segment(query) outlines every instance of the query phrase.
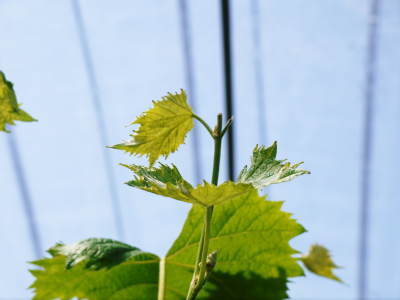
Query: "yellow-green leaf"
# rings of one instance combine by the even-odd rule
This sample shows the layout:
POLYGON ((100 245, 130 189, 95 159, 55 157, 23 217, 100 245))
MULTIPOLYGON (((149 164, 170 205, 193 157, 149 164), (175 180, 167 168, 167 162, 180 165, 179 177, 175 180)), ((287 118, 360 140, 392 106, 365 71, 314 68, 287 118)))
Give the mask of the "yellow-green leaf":
POLYGON ((16 95, 11 82, 7 80, 4 73, 0 71, 0 131, 9 132, 6 127, 7 124, 11 125, 15 125, 15 121, 19 121, 30 122, 37 121, 26 112, 20 109, 20 104, 17 103, 16 95))
POLYGON ((144 155, 147 156, 151 166, 162 155, 166 157, 171 153, 175 152, 181 144, 183 144, 187 133, 192 129, 194 125, 192 109, 187 102, 187 95, 182 89, 180 93, 172 94, 170 93, 159 101, 153 101, 153 107, 145 112, 132 123, 139 125, 138 130, 134 130, 130 141, 112 146, 112 148, 123 150, 131 154, 135 154, 140 156, 144 155))
POLYGON ((328 249, 321 245, 315 244, 310 247, 309 252, 301 257, 301 260, 304 264, 308 270, 318 275, 331 279, 341 282, 343 281, 333 273, 333 270, 339 268, 333 261, 330 254, 328 249))
POLYGON ((191 197, 199 203, 204 206, 209 206, 221 204, 227 201, 230 201, 247 194, 253 189, 252 185, 230 182, 232 181, 227 181, 218 186, 205 182, 201 185, 199 185, 191 191, 191 197))
POLYGON ((170 167, 161 163, 159 168, 153 167, 146 167, 134 165, 124 165, 135 173, 134 180, 127 182, 128 185, 160 195, 182 201, 205 206, 217 205, 240 196, 249 192, 253 187, 248 184, 236 183, 228 181, 218 186, 206 182, 193 188, 191 184, 185 181, 174 164, 170 167))

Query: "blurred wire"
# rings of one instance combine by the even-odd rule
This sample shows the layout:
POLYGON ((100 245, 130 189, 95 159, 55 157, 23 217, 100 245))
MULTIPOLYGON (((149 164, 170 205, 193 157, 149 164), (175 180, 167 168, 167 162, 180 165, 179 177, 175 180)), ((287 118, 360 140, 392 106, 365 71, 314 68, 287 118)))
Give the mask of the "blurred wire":
POLYGON ((72 0, 72 8, 77 28, 83 57, 88 79, 93 104, 96 114, 97 127, 99 132, 101 148, 102 148, 103 160, 111 199, 114 218, 118 238, 122 240, 124 239, 124 233, 120 203, 118 192, 116 186, 116 182, 111 156, 109 150, 104 146, 109 145, 103 109, 102 105, 94 66, 88 40, 83 18, 81 13, 81 9, 79 4, 79 0, 72 0))
POLYGON ((15 173, 17 183, 19 188, 20 196, 22 201, 24 213, 28 224, 28 230, 35 258, 38 259, 43 255, 42 250, 42 245, 38 226, 36 221, 36 217, 34 212, 32 200, 20 155, 19 148, 15 139, 15 131, 11 134, 7 134, 7 138, 9 150, 11 157, 11 159, 15 173))
MULTIPOLYGON (((179 0, 180 25, 181 29, 182 38, 183 46, 183 52, 186 83, 188 94, 189 101, 194 111, 196 112, 197 105, 196 94, 196 88, 194 76, 194 63, 192 49, 191 33, 190 26, 189 17, 189 13, 187 5, 187 0, 179 0)), ((202 167, 200 162, 201 154, 200 156, 201 144, 199 137, 198 125, 193 128, 193 140, 192 153, 193 157, 194 171, 195 179, 196 183, 201 183, 202 178, 203 180, 202 167)))
POLYGON ((368 288, 368 274, 369 270, 368 265, 369 248, 370 210, 371 163, 372 155, 374 112, 375 85, 376 81, 376 62, 378 41, 379 9, 379 0, 371 0, 369 17, 367 54, 366 59, 365 97, 363 133, 363 139, 362 143, 363 147, 362 162, 360 210, 359 262, 358 277, 358 299, 363 300, 367 298, 368 288))
POLYGON ((252 28, 253 54, 253 61, 255 73, 256 94, 257 98, 257 103, 258 117, 260 140, 261 144, 267 145, 267 133, 266 129, 267 125, 266 117, 265 93, 264 88, 264 78, 263 74, 262 53, 261 33, 260 30, 261 26, 260 9, 260 5, 259 0, 252 0, 250 4, 251 6, 252 28))

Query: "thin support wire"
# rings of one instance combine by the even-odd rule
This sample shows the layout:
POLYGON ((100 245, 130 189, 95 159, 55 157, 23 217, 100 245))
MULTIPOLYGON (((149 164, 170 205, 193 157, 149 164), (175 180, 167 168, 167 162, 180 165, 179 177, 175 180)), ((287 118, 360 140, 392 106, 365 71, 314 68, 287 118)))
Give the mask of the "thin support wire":
POLYGON ((25 217, 27 221, 28 229, 35 258, 38 259, 43 255, 41 239, 39 231, 39 227, 36 221, 36 217, 33 206, 34 206, 25 173, 18 145, 15 139, 15 132, 8 135, 7 138, 8 146, 11 159, 15 173, 17 183, 19 188, 20 196, 22 201, 25 217))
POLYGON ((262 56, 262 49, 261 34, 260 30, 261 26, 260 9, 260 5, 259 0, 252 0, 251 3, 252 30, 253 52, 253 60, 255 75, 255 79, 257 103, 258 117, 259 129, 260 141, 263 145, 267 145, 267 132, 266 128, 267 124, 266 117, 266 109, 264 83, 263 65, 262 56))
POLYGON ((113 167, 112 166, 112 159, 109 150, 104 146, 109 145, 103 107, 99 91, 99 87, 97 82, 96 73, 93 61, 86 30, 79 2, 78 0, 72 0, 72 9, 76 24, 83 57, 88 79, 88 83, 90 88, 92 103, 96 113, 96 123, 99 133, 104 165, 109 188, 109 193, 111 198, 115 224, 118 238, 122 240, 124 239, 124 233, 120 203, 120 201, 116 185, 116 180, 113 167))
MULTIPOLYGON (((194 61, 193 56, 191 34, 189 18, 189 11, 187 5, 187 0, 179 0, 179 7, 180 23, 183 47, 183 51, 185 74, 186 86, 188 91, 189 101, 192 107, 194 112, 196 112, 197 106, 196 90, 196 86, 194 76, 194 61)), ((201 152, 201 143, 199 135, 199 130, 196 125, 193 130, 193 142, 192 151, 194 168, 195 182, 200 183, 203 177, 202 166, 200 162, 201 152)))
POLYGON ((369 267, 368 263, 369 255, 370 214, 371 174, 373 135, 374 113, 374 104, 376 80, 376 67, 378 40, 379 4, 380 0, 371 0, 368 31, 368 39, 366 63, 365 93, 364 97, 365 101, 364 112, 363 137, 362 143, 363 149, 362 159, 361 190, 360 197, 359 252, 358 287, 358 298, 362 300, 366 299, 368 292, 368 279, 369 267))

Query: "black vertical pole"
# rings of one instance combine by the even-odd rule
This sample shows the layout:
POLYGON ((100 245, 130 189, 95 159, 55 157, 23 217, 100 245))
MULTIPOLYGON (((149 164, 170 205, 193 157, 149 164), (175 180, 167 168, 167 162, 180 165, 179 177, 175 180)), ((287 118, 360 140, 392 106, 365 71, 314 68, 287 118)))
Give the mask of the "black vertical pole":
POLYGON ((358 299, 363 300, 367 298, 368 290, 368 280, 369 238, 370 216, 371 172, 372 151, 373 137, 373 127, 374 115, 373 111, 375 94, 376 74, 376 64, 378 36, 379 6, 379 0, 371 0, 369 19, 366 65, 365 92, 364 97, 365 101, 364 110, 363 138, 362 145, 363 149, 362 160, 361 188, 360 199, 360 214, 359 253, 358 286, 358 299))
MULTIPOLYGON (((230 15, 230 11, 229 0, 221 0, 221 9, 222 29, 223 47, 224 69, 225 93, 225 107, 227 118, 230 118, 233 114, 233 101, 232 78, 232 69, 231 40, 230 15)), ((234 140, 234 128, 233 123, 231 129, 227 133, 228 166, 228 176, 230 180, 234 180, 235 174, 235 163, 234 159, 235 155, 234 140)))

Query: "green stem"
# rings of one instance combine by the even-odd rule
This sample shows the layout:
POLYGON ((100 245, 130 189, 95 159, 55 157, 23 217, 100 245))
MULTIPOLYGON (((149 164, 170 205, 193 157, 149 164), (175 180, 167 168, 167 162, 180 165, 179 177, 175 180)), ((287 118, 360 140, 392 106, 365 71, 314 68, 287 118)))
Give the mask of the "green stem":
POLYGON ((222 136, 221 132, 222 128, 222 114, 218 114, 217 119, 217 124, 215 128, 213 133, 214 141, 214 156, 213 163, 212 180, 212 184, 217 185, 218 181, 220 165, 221 152, 222 136))
POLYGON ((159 274, 159 281, 158 286, 159 284, 158 295, 158 300, 163 300, 165 296, 165 258, 163 258, 160 260, 159 269, 160 267, 159 274))
MULTIPOLYGON (((208 249, 210 237, 211 223, 213 211, 213 206, 205 207, 205 216, 204 225, 199 245, 198 254, 195 265, 195 269, 191 283, 186 300, 194 300, 201 289, 205 282, 206 264, 207 257, 208 253, 208 249)), ((221 147, 223 134, 222 129, 222 114, 218 114, 217 119, 217 124, 214 131, 209 130, 214 140, 214 156, 213 163, 212 180, 212 184, 217 185, 218 183, 219 172, 221 155, 221 147)), ((229 120, 227 125, 224 129, 226 130, 229 126, 229 120)), ((199 120, 204 125, 206 123, 199 120)))
POLYGON ((209 125, 200 117, 195 114, 192 114, 193 118, 194 118, 200 122, 206 129, 213 138, 213 132, 209 125))
POLYGON ((230 117, 232 118, 229 118, 225 126, 222 130, 221 134, 221 138, 225 135, 226 131, 231 127, 233 120, 233 116, 230 117))
POLYGON ((198 285, 202 285, 205 276, 206 268, 206 261, 208 253, 208 249, 210 236, 211 222, 213 211, 213 206, 212 206, 205 208, 204 230, 204 238, 202 254, 201 258, 199 275, 198 280, 198 285))
POLYGON ((203 249, 204 244, 205 232, 205 226, 203 226, 203 228, 200 239, 199 244, 195 267, 192 280, 192 284, 194 285, 196 281, 197 274, 199 273, 199 262, 201 261, 203 249))

